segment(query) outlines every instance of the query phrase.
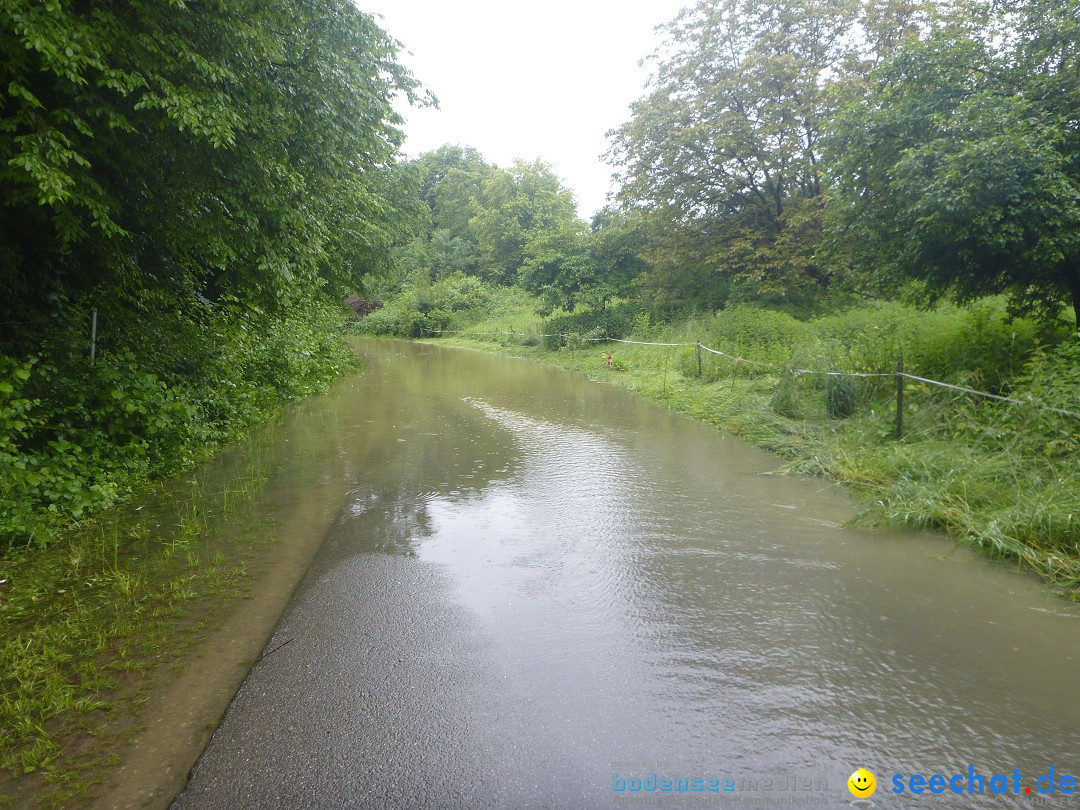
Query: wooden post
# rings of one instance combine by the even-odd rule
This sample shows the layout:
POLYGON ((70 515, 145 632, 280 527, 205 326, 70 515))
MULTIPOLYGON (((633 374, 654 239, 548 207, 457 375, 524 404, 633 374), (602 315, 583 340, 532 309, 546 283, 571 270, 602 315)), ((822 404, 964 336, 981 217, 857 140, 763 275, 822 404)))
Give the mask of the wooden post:
POLYGON ((902 353, 898 357, 896 381, 897 381, 897 400, 896 423, 896 440, 902 439, 903 433, 903 410, 904 388, 904 369, 902 353))
POLYGON ((92 364, 94 364, 96 360, 96 341, 98 321, 98 313, 96 308, 94 308, 92 316, 91 341, 91 351, 90 355, 92 364))
POLYGON ((700 341, 697 341, 696 346, 697 363, 698 373, 698 378, 702 377, 703 370, 702 369, 702 345, 700 341))

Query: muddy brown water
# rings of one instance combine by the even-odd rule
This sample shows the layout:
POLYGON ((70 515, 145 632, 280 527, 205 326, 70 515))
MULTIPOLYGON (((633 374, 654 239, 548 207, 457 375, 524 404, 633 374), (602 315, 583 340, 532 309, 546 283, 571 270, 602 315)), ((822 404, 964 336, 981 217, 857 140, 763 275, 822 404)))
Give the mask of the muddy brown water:
POLYGON ((875 773, 877 807, 1064 807, 1076 803, 1067 776, 1080 776, 1080 610, 1057 599, 1033 578, 974 556, 937 535, 844 528, 857 506, 827 482, 771 475, 776 458, 609 386, 505 357, 426 345, 363 340, 366 368, 288 416, 289 458, 273 476, 279 519, 322 542, 264 650, 288 643, 252 668, 175 807, 349 807, 848 806, 854 799, 845 782, 858 766, 875 773))

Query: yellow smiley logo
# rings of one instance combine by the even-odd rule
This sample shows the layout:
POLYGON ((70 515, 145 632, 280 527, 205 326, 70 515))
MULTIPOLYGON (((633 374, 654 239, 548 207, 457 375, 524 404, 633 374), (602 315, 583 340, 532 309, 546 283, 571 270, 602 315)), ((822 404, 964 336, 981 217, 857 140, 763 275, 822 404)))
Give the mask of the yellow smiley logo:
POLYGON ((876 780, 873 774, 864 768, 860 768, 850 775, 848 782, 848 786, 852 795, 858 798, 866 798, 872 795, 876 789, 876 780))

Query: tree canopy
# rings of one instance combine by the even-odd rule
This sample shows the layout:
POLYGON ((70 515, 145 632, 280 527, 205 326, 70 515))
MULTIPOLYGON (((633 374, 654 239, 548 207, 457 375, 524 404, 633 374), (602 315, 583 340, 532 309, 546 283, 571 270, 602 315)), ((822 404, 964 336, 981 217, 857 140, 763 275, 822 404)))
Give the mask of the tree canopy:
POLYGON ((312 392, 352 365, 355 358, 340 339, 344 296, 389 265, 422 211, 414 175, 396 162, 401 135, 394 97, 427 103, 416 81, 396 61, 398 44, 348 0, 132 0, 6 0, 0 4, 0 544, 45 543, 68 522, 104 508, 154 478, 180 469, 272 414, 292 397, 312 392))
POLYGON ((413 198, 393 164, 401 136, 391 102, 397 93, 422 102, 416 82, 395 60, 398 44, 347 0, 256 2, 94 2, 11 0, 0 9, 0 105, 0 320, 17 320, 89 299, 104 303, 138 299, 147 290, 164 292, 172 300, 214 300, 225 292, 262 307, 274 307, 311 288, 344 292, 387 262, 392 245, 401 239, 401 209, 413 198))
POLYGON ((525 261, 527 244, 538 239, 544 234, 559 232, 571 226, 577 218, 572 192, 565 188, 550 166, 540 161, 531 162, 517 161, 510 169, 490 171, 484 179, 478 196, 473 199, 473 215, 469 223, 475 232, 478 252, 489 277, 504 283, 513 283, 525 261))
POLYGON ((573 197, 547 163, 518 161, 506 169, 487 163, 475 149, 447 145, 419 157, 410 166, 418 174, 422 200, 427 213, 426 222, 405 252, 406 274, 424 271, 437 278, 459 271, 501 284, 515 284, 528 257, 528 247, 579 224, 573 197))
POLYGON ((620 203, 643 214, 651 226, 652 283, 662 295, 690 296, 713 305, 730 297, 787 302, 816 297, 834 281, 869 276, 877 286, 895 277, 919 277, 931 291, 949 288, 968 297, 1009 288, 1052 310, 1071 271, 1064 259, 1050 272, 1046 263, 1066 254, 1076 229, 1070 222, 1076 133, 1075 4, 1033 0, 1019 8, 932 0, 700 0, 665 27, 666 43, 654 56, 655 69, 647 94, 633 106, 630 119, 614 133, 610 159, 620 170, 620 203), (827 219, 845 226, 832 229, 831 251, 822 251, 827 219), (931 222, 928 206, 941 214, 931 222))
POLYGON ((615 133, 611 158, 621 170, 621 201, 646 211, 696 246, 699 262, 715 273, 777 291, 824 280, 825 272, 813 259, 818 208, 813 202, 822 191, 819 141, 822 123, 828 117, 833 103, 825 88, 829 75, 838 72, 851 44, 845 38, 856 18, 855 4, 846 0, 814 0, 808 3, 789 0, 703 0, 680 14, 666 29, 669 44, 659 58, 650 93, 632 107, 632 118, 615 133))
POLYGON ((849 104, 830 126, 829 163, 832 181, 833 238, 850 250, 855 264, 887 280, 918 279, 930 300, 951 291, 964 300, 991 293, 1009 293, 1018 309, 1056 314, 1063 302, 1070 302, 1080 320, 1080 2, 1032 0, 1000 11, 992 25, 976 30, 944 29, 923 40, 909 42, 873 71, 864 97, 849 104))

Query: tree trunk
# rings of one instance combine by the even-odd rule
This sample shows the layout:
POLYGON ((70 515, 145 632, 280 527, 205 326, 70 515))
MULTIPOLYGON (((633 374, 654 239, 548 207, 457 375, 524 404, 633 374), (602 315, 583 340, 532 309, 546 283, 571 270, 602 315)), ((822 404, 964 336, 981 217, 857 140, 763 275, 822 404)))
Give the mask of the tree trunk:
POLYGON ((1080 333, 1080 260, 1068 262, 1065 268, 1065 278, 1066 284, 1071 294, 1075 318, 1076 318, 1076 329, 1080 333))

